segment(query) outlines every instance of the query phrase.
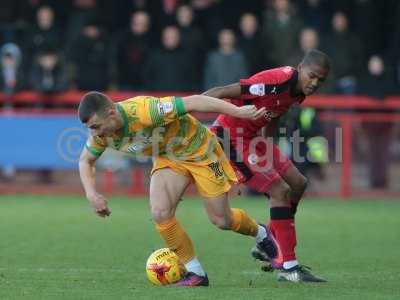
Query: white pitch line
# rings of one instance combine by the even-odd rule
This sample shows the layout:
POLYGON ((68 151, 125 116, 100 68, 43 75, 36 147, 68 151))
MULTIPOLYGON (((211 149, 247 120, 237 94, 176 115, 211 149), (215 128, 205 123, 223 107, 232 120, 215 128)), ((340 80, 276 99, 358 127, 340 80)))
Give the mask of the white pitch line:
POLYGON ((43 267, 37 268, 8 268, 0 267, 0 272, 3 271, 24 272, 52 272, 73 273, 80 273, 87 272, 85 273, 104 272, 110 272, 117 273, 130 272, 133 270, 125 269, 112 268, 110 269, 105 269, 83 268, 47 268, 43 267))

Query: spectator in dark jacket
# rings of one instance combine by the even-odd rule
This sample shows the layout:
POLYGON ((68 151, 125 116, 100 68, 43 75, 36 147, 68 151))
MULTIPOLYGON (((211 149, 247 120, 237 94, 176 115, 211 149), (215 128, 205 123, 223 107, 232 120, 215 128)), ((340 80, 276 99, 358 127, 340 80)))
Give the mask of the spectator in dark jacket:
POLYGON ((149 90, 170 91, 188 90, 190 87, 187 78, 191 78, 194 76, 190 73, 196 71, 191 63, 187 59, 187 53, 180 47, 180 36, 178 28, 174 26, 167 26, 162 32, 162 44, 161 48, 152 50, 145 68, 144 74, 145 78, 145 88, 149 90))
POLYGON ((259 36, 260 32, 259 25, 257 17, 253 14, 249 13, 246 13, 241 16, 239 25, 239 29, 238 48, 242 50, 245 56, 248 63, 249 73, 254 74, 263 70, 268 67, 265 54, 268 49, 264 49, 260 43, 259 36))
POLYGON ((346 14, 342 12, 337 12, 333 15, 332 22, 332 32, 327 37, 324 44, 324 48, 334 62, 332 72, 332 76, 335 82, 335 88, 334 92, 344 94, 353 94, 356 92, 357 84, 357 77, 360 73, 363 59, 364 53, 361 43, 357 36, 352 33, 349 28, 349 21, 346 14))
POLYGON ((224 29, 219 32, 219 48, 209 53, 205 66, 204 79, 204 89, 208 90, 209 89, 216 86, 222 86, 236 82, 240 79, 248 76, 248 65, 244 55, 240 50, 236 49, 235 42, 235 35, 233 31, 229 29, 224 29))
POLYGON ((198 72, 191 72, 192 78, 187 78, 191 90, 199 90, 201 87, 201 82, 203 75, 201 70, 205 60, 206 50, 207 46, 203 35, 201 30, 194 23, 194 13, 192 7, 188 5, 183 5, 178 7, 176 16, 178 27, 180 32, 182 49, 184 49, 188 56, 188 60, 198 72))
POLYGON ((319 36, 317 31, 312 28, 303 28, 301 31, 298 39, 299 39, 300 48, 299 49, 295 49, 287 59, 285 65, 289 65, 294 67, 298 67, 297 66, 302 59, 306 53, 313 49, 318 49, 319 47, 319 36))
MULTIPOLYGON (((50 47, 57 50, 61 48, 61 41, 62 37, 59 28, 56 27, 54 19, 54 13, 53 9, 49 6, 41 6, 38 10, 36 14, 36 22, 32 28, 27 31, 25 40, 24 45, 25 55, 28 61, 33 61, 34 57, 41 51, 50 48, 50 47)), ((30 63, 26 68, 30 69, 31 65, 30 63)))
POLYGON ((79 90, 104 90, 108 88, 110 81, 110 60, 109 42, 105 32, 95 23, 88 23, 82 30, 77 40, 75 40, 71 49, 70 57, 74 71, 74 83, 79 90))
POLYGON ((301 18, 297 15, 294 5, 288 0, 272 0, 272 10, 267 9, 264 15, 263 26, 263 37, 260 41, 265 49, 268 49, 269 60, 270 60, 273 67, 283 65, 285 61, 292 51, 298 47, 298 39, 299 33, 303 25, 301 18))
POLYGON ((31 70, 30 75, 30 81, 32 89, 42 94, 43 101, 39 106, 49 107, 53 107, 54 93, 60 92, 66 89, 68 85, 67 83, 67 79, 63 62, 59 54, 55 50, 51 49, 42 50, 37 56, 31 70))
POLYGON ((125 31, 117 38, 115 50, 116 73, 115 75, 118 87, 124 90, 142 90, 144 87, 144 80, 143 76, 144 68, 152 44, 152 40, 150 34, 150 17, 145 11, 137 11, 131 15, 131 20, 129 29, 125 31))

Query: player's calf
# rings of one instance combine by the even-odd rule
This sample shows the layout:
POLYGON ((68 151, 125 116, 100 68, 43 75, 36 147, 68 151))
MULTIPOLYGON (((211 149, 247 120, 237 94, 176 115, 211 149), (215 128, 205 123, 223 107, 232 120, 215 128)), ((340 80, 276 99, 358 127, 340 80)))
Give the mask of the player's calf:
POLYGON ((308 179, 297 170, 296 171, 293 176, 293 172, 290 174, 292 174, 291 178, 286 178, 289 185, 290 189, 287 194, 287 203, 291 205, 292 209, 292 212, 293 216, 296 214, 298 205, 300 201, 303 196, 308 184, 308 179))
POLYGON ((213 216, 209 216, 211 223, 217 227, 222 230, 231 230, 232 225, 232 220, 229 218, 224 216, 220 216, 212 215, 213 216))

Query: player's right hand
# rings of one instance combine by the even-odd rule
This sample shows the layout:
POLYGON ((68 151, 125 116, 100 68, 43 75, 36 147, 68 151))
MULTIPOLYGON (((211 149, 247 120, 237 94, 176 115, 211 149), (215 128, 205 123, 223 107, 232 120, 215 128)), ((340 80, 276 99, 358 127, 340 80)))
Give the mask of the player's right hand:
POLYGON ((255 105, 246 105, 244 106, 238 107, 237 113, 236 117, 240 118, 256 120, 263 116, 265 114, 266 110, 266 108, 264 107, 257 109, 255 105))
POLYGON ((94 193, 87 196, 88 199, 95 213, 99 216, 104 218, 111 215, 111 211, 108 207, 106 198, 102 195, 96 192, 94 192, 94 193))

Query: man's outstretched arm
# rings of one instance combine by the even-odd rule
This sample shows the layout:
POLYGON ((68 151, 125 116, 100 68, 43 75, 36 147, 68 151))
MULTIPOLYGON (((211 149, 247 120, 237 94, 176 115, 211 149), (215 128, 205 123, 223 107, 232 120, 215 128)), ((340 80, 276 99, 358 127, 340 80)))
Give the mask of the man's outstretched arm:
POLYGON ((239 118, 250 119, 257 119, 261 117, 265 112, 265 107, 258 109, 253 105, 247 105, 239 107, 230 103, 211 97, 203 95, 192 95, 194 96, 182 97, 186 112, 211 112, 224 114, 239 118))
POLYGON ((240 98, 241 94, 241 88, 240 83, 236 83, 219 87, 215 87, 208 90, 202 94, 208 96, 221 99, 226 98, 233 98, 235 99, 240 98))

